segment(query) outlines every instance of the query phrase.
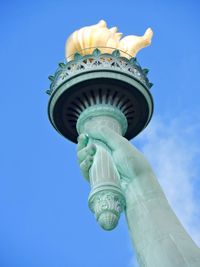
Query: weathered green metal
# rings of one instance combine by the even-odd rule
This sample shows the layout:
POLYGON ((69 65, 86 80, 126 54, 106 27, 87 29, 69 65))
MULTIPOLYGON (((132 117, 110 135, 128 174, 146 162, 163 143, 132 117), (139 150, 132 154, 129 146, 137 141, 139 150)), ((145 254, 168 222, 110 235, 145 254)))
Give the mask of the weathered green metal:
MULTIPOLYGON (((152 85, 147 78, 148 69, 142 69, 135 58, 128 59, 120 56, 119 50, 112 51, 112 54, 102 54, 99 49, 95 49, 92 55, 81 56, 79 53, 75 54, 74 59, 66 64, 60 63, 55 75, 50 76, 51 83, 50 88, 47 92, 50 96, 48 109, 49 119, 58 132, 73 142, 77 142, 78 135, 85 133, 94 125, 98 127, 107 127, 130 139, 139 133, 147 125, 151 118, 153 110, 153 101, 149 90, 152 85)), ((94 213, 98 222, 106 230, 111 230, 116 227, 121 213, 125 208, 125 199, 120 182, 121 178, 113 161, 111 153, 106 145, 99 140, 90 139, 89 143, 95 144, 97 149, 95 160, 89 174, 89 180, 91 187, 91 191, 88 202, 90 208, 94 213)))
MULTIPOLYGON (((102 228, 106 230, 112 230, 117 226, 120 214, 125 208, 125 197, 120 184, 120 176, 116 168, 112 158, 111 152, 107 145, 99 140, 90 138, 89 143, 95 144, 96 148, 96 155, 91 168, 90 167, 89 179, 91 190, 88 201, 89 206, 102 228)), ((87 132, 95 125, 96 128, 107 127, 119 133, 120 135, 125 134, 128 126, 127 120, 124 114, 117 108, 110 105, 102 104, 95 105, 90 107, 83 111, 77 122, 77 128, 79 135, 87 132)))
POLYGON ((142 69, 138 62, 136 58, 132 58, 128 59, 120 56, 120 52, 118 50, 114 50, 112 54, 101 54, 100 49, 95 49, 93 53, 94 54, 82 56, 80 54, 76 53, 73 60, 66 63, 58 63, 59 67, 56 71, 54 75, 49 76, 50 82, 51 80, 50 89, 46 91, 50 96, 53 92, 57 87, 67 81, 67 80, 81 72, 96 70, 108 69, 111 70, 111 69, 118 70, 132 76, 137 80, 141 82, 146 88, 150 89, 154 85, 148 81, 147 75, 149 71, 148 69, 142 69))
MULTIPOLYGON (((137 259, 140 267, 200 267, 200 250, 187 233, 172 210, 161 188, 150 165, 142 154, 124 138, 120 134, 108 127, 102 127, 91 125, 87 129, 87 133, 90 139, 95 140, 100 139, 102 143, 106 144, 111 153, 114 166, 116 166, 117 170, 120 175, 120 182, 121 188, 126 200, 126 205, 125 212, 130 233, 136 252, 137 259)), ((83 135, 79 142, 80 149, 78 155, 79 159, 82 150, 86 151, 88 147, 88 143, 81 145, 87 137, 83 135)), ((86 169, 90 172, 97 159, 97 154, 93 154, 92 159, 86 169)), ((85 169, 84 159, 82 159, 80 164, 82 171, 85 169)))
POLYGON ((74 60, 59 68, 56 72, 54 76, 50 76, 52 82, 49 89, 50 99, 48 109, 49 118, 53 126, 64 136, 74 142, 77 142, 78 133, 76 129, 76 123, 81 113, 87 108, 96 104, 110 104, 117 107, 122 110, 127 118, 129 125, 125 136, 128 140, 135 136, 147 125, 151 118, 153 111, 153 101, 149 89, 151 85, 146 75, 146 70, 142 70, 135 58, 129 59, 120 57, 116 50, 111 54, 102 54, 96 49, 92 55, 83 56, 77 55, 74 60))
POLYGON ((150 120, 153 112, 153 101, 149 90, 151 86, 146 76, 149 71, 140 67, 135 58, 129 60, 120 56, 117 50, 110 54, 102 54, 96 49, 92 55, 83 56, 76 54, 73 61, 66 63, 60 63, 55 75, 49 77, 51 85, 47 93, 51 95, 48 108, 49 119, 58 132, 75 143, 79 135, 78 150, 78 160, 83 174, 91 186, 88 202, 90 208, 95 215, 96 219, 103 229, 108 230, 114 229, 118 223, 121 212, 125 211, 130 234, 135 248, 138 261, 140 267, 200 267, 200 253, 199 249, 186 232, 169 205, 163 192, 150 166, 142 154, 127 141, 144 129, 150 120))
POLYGON ((110 104, 98 104, 91 106, 84 110, 80 115, 77 121, 76 127, 78 132, 78 134, 80 134, 85 131, 85 124, 92 121, 95 125, 100 124, 103 126, 112 127, 109 125, 112 125, 113 129, 119 132, 123 135, 127 132, 128 126, 127 120, 125 115, 118 108, 114 107, 110 104), (94 119, 94 118, 98 117, 98 119, 103 117, 104 119, 102 120, 98 120, 94 119), (112 118, 115 121, 111 121, 112 118), (117 124, 115 126, 114 122, 115 123, 117 124))

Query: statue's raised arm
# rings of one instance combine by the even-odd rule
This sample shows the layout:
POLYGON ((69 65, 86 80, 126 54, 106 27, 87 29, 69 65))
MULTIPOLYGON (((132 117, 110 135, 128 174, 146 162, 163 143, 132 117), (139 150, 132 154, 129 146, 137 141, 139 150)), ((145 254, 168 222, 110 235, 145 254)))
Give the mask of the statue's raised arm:
POLYGON ((95 146, 89 142, 89 138, 101 140, 110 149, 113 161, 121 177, 121 183, 126 199, 126 207, 125 211, 130 233, 136 252, 138 262, 140 267, 200 267, 200 250, 187 233, 172 210, 157 180, 153 171, 144 156, 124 138, 107 127, 100 128, 94 127, 88 130, 88 135, 82 134, 79 139, 78 150, 78 158, 81 168, 83 174, 87 176, 93 163, 97 160, 98 155, 95 154, 96 150, 95 146))

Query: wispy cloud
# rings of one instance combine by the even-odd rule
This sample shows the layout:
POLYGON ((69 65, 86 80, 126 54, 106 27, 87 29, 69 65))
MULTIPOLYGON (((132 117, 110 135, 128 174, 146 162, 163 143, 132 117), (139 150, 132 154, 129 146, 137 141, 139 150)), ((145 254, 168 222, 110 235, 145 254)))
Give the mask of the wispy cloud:
MULTIPOLYGON (((200 121, 190 117, 186 116, 183 118, 179 118, 169 121, 168 119, 154 118, 146 130, 137 138, 136 143, 146 156, 151 164, 164 191, 170 204, 187 231, 196 243, 200 246, 200 192, 200 142, 199 138, 200 126, 200 121)), ((131 266, 138 267, 133 258, 131 266)))
POLYGON ((151 163, 157 175, 159 181, 172 207, 181 221, 198 245, 200 245, 200 228, 199 224, 200 214, 200 201, 199 197, 200 181, 200 170, 199 166, 200 160, 200 142, 199 138, 200 124, 188 117, 183 118, 177 118, 170 122, 166 119, 165 121, 158 118, 155 118, 144 133, 138 138, 139 145, 146 156, 151 163))

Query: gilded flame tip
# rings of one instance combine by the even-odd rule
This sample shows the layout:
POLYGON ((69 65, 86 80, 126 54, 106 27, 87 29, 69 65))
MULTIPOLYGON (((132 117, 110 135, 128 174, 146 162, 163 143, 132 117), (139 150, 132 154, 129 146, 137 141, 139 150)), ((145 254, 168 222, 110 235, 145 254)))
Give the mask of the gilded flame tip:
POLYGON ((121 39, 123 33, 119 33, 117 27, 107 28, 107 24, 105 20, 100 20, 97 24, 89 26, 84 27, 72 33, 68 39, 66 43, 66 57, 67 61, 73 60, 73 55, 77 52, 82 55, 91 54, 95 48, 99 48, 102 53, 109 53, 110 49, 118 49, 122 53, 124 57, 135 57, 138 52, 143 48, 151 44, 151 41, 153 36, 153 32, 151 28, 148 28, 145 32, 143 36, 139 36, 133 35, 126 36, 121 39))

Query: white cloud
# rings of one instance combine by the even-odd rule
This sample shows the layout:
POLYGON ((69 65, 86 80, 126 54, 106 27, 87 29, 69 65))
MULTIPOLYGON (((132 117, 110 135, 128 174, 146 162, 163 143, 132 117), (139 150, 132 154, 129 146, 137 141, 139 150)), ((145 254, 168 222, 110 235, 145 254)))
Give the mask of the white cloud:
MULTIPOLYGON (((200 139, 199 141, 200 123, 198 116, 196 119, 188 116, 184 116, 181 118, 177 118, 172 120, 157 118, 154 117, 147 129, 137 137, 136 144, 149 160, 166 195, 169 202, 179 219, 198 246, 200 246, 200 183, 200 139)), ((134 267, 138 267, 135 258, 133 256, 130 266, 134 267)))
POLYGON ((167 197, 169 202, 180 220, 195 242, 200 246, 200 226, 199 222, 200 218, 200 200, 198 196, 200 189, 200 170, 199 166, 200 160, 200 140, 198 140, 198 136, 200 128, 200 124, 197 123, 189 117, 178 118, 171 121, 154 118, 148 128, 138 137, 137 141, 140 147, 150 162, 167 197))

